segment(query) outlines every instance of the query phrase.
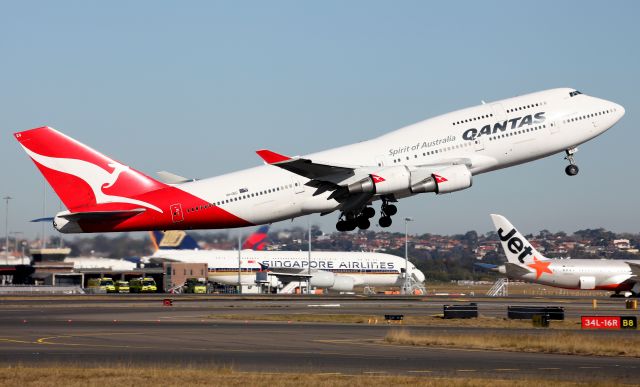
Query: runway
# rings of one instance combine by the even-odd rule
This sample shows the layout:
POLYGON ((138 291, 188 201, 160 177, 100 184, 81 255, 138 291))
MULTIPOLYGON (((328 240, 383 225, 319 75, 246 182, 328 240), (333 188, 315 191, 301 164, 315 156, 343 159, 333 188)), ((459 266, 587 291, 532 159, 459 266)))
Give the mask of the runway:
MULTIPOLYGON (((109 297, 76 299, 58 297, 48 300, 0 300, 0 362, 7 364, 21 363, 92 364, 114 363, 153 364, 196 364, 204 366, 229 366, 242 371, 333 373, 354 374, 392 374, 458 376, 542 377, 585 380, 611 379, 636 383, 640 372, 640 362, 636 358, 580 356, 401 346, 385 344, 382 340, 389 330, 399 328, 382 325, 231 321, 221 321, 211 317, 223 313, 319 313, 318 308, 331 308, 331 313, 431 313, 442 308, 443 300, 404 299, 383 301, 351 298, 282 300, 241 300, 237 298, 177 298, 173 307, 162 307, 159 297, 147 298, 109 297)), ((496 312, 512 302, 502 299, 478 303, 496 312)), ((480 330, 484 328, 414 327, 408 329, 416 331, 480 330)), ((570 302, 572 313, 579 314, 589 300, 570 302)), ((610 332, 582 332, 586 334, 639 334, 636 330, 610 332)), ((623 313, 618 301, 606 306, 623 313)), ((550 305, 566 301, 556 300, 544 303, 550 305)), ((547 331, 534 330, 542 335, 547 331)))

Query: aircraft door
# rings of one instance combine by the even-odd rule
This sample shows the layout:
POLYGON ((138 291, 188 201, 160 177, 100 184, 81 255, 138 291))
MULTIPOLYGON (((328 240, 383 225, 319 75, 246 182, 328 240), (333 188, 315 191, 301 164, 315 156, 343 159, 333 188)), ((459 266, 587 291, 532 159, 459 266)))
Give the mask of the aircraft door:
POLYGON ((482 137, 478 138, 476 138, 474 142, 475 142, 475 150, 477 151, 481 151, 485 149, 484 142, 484 138, 482 137))
POLYGON ((170 207, 171 214, 173 223, 178 223, 183 221, 184 220, 182 208, 180 203, 175 203, 177 204, 172 204, 170 207))
POLYGON ((295 178, 293 178, 292 181, 294 192, 297 194, 303 193, 305 189, 303 184, 299 179, 295 178))
POLYGON ((496 122, 506 120, 506 115, 504 110, 501 104, 500 103, 496 103, 491 105, 491 107, 493 114, 494 122, 496 122))
POLYGON ((375 157, 375 161, 377 166, 382 167, 385 165, 384 158, 385 160, 384 156, 380 155, 375 157))
POLYGON ((552 134, 559 132, 560 128, 561 120, 557 120, 552 122, 549 124, 549 132, 552 134))

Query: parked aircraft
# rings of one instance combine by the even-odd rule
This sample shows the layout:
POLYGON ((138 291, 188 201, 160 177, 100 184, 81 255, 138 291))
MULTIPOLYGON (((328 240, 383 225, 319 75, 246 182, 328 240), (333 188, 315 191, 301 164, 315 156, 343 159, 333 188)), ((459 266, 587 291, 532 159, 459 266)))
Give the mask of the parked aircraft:
POLYGON ((163 183, 112 159, 51 128, 43 127, 15 133, 15 137, 67 207, 53 218, 54 228, 63 233, 101 232, 178 229, 217 229, 265 224, 315 213, 325 215, 339 210, 338 231, 367 229, 374 215, 373 201, 381 201, 379 225, 388 228, 397 209, 394 203, 403 198, 422 193, 446 194, 472 187, 472 176, 565 152, 569 163, 565 171, 569 176, 579 173, 574 158, 578 146, 611 128, 625 113, 624 107, 612 102, 583 94, 574 89, 559 88, 519 96, 448 113, 411 125, 370 140, 304 156, 288 157, 269 150, 256 151, 267 165, 200 180, 187 179, 168 172, 160 173, 163 183))
POLYGON ((640 294, 640 260, 608 260, 586 259, 550 259, 544 256, 532 246, 512 224, 503 216, 492 214, 491 216, 501 242, 502 247, 507 257, 508 262, 501 266, 483 264, 482 266, 505 274, 511 279, 519 280, 567 289, 602 290, 614 291, 616 295, 629 291, 636 297, 640 294))
MULTIPOLYGON (((220 250, 184 249, 178 244, 175 249, 159 248, 151 256, 142 258, 143 262, 151 263, 174 262, 208 263, 208 281, 226 285, 255 285, 256 273, 265 271, 273 287, 293 282, 308 282, 313 287, 345 292, 351 291, 357 286, 384 287, 402 287, 404 283, 405 262, 404 258, 388 254, 365 252, 334 252, 312 251, 310 259, 307 251, 260 251, 244 249, 239 252, 235 250, 220 250)), ((407 268, 410 283, 422 284, 425 280, 425 275, 409 261, 407 268)), ((182 231, 172 231, 169 235, 170 245, 176 241, 191 238, 182 231), (181 238, 174 235, 187 235, 181 238)), ((160 240, 158 246, 167 245, 160 240)))

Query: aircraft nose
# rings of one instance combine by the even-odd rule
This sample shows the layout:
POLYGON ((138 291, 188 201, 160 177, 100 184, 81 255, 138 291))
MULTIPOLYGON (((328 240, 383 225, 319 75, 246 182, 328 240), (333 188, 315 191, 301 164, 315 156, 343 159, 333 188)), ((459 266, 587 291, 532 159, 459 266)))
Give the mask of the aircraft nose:
POLYGON ((618 113, 619 117, 619 119, 623 117, 624 116, 626 111, 625 110, 623 106, 618 104, 615 104, 616 113, 618 113))

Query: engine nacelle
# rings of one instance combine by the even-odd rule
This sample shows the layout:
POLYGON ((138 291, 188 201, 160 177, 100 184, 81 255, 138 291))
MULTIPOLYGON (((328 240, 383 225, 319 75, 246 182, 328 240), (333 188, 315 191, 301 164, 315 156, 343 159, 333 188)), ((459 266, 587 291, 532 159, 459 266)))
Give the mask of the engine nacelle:
POLYGON ((310 280, 310 286, 315 287, 324 288, 328 288, 334 286, 335 281, 337 277, 336 277, 334 273, 320 270, 314 273, 310 280))
POLYGON ((336 275, 334 285, 329 289, 336 291, 344 292, 348 292, 353 291, 354 285, 354 279, 350 277, 342 276, 337 276, 336 275))
POLYGON ((436 173, 432 173, 425 176, 425 172, 419 169, 411 173, 411 193, 417 193, 434 192, 437 194, 441 194, 453 192, 465 189, 471 187, 472 183, 472 175, 468 168, 464 165, 455 165, 441 170, 436 173))
POLYGON ((387 194, 391 194, 400 191, 409 189, 411 174, 405 166, 384 167, 378 171, 359 181, 348 185, 347 187, 350 193, 373 193, 382 195, 387 194))

